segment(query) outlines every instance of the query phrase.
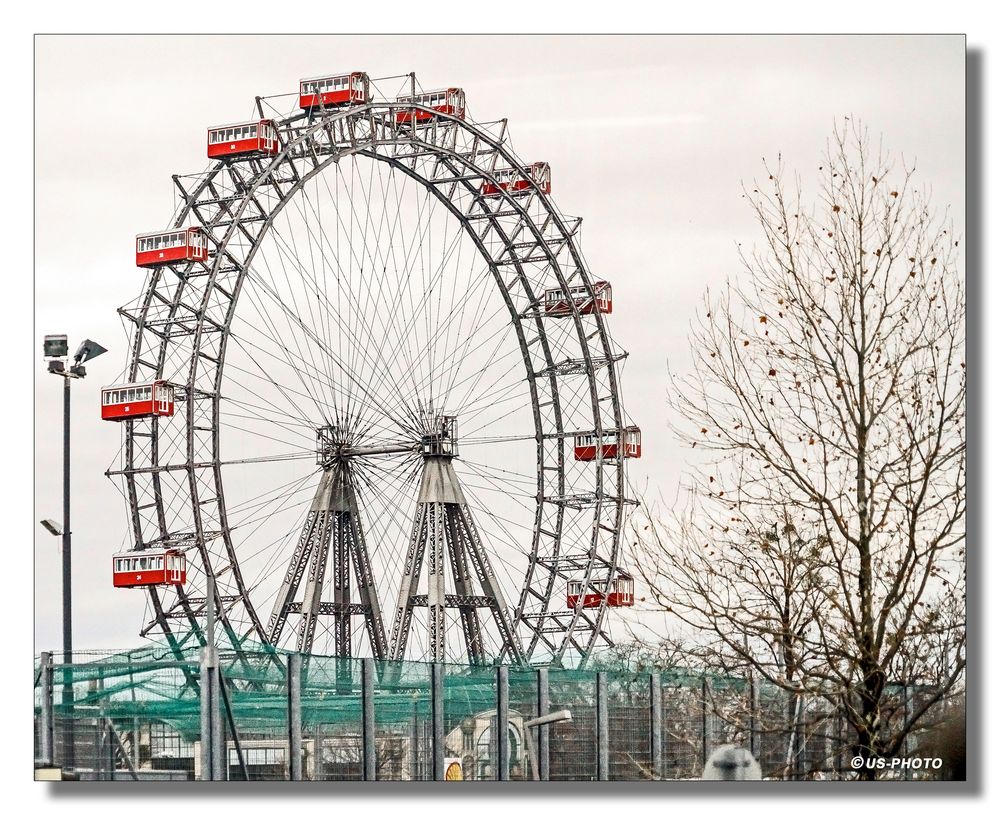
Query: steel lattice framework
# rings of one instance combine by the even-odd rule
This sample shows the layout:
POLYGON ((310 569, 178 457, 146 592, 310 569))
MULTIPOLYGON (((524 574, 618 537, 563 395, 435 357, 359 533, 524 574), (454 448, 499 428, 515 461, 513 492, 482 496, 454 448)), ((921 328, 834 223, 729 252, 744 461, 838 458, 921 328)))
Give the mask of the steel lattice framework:
MULTIPOLYGON (((457 609, 468 659, 554 662, 585 660, 600 641, 611 643, 604 623, 608 608, 567 607, 562 587, 570 575, 605 593, 616 573, 624 515, 630 502, 623 449, 590 462, 573 461, 573 434, 621 434, 626 424, 619 390, 619 364, 626 355, 613 343, 601 313, 581 313, 569 289, 584 287, 592 298, 594 280, 578 247, 580 219, 564 216, 535 184, 524 194, 482 195, 483 182, 497 183, 496 171, 525 164, 510 149, 506 121, 477 123, 415 104, 379 98, 359 106, 274 116, 268 100, 257 98, 257 115, 274 117, 281 143, 277 156, 213 162, 202 174, 173 177, 181 201, 170 228, 200 226, 209 239, 209 260, 154 267, 138 300, 120 310, 132 337, 126 376, 130 382, 161 377, 175 384, 179 415, 124 422, 121 461, 107 473, 121 482, 130 515, 132 545, 137 549, 172 546, 188 552, 187 586, 148 590, 150 615, 142 634, 161 632, 175 649, 203 636, 206 574, 215 575, 218 625, 233 648, 248 639, 276 643, 291 635, 300 650, 313 650, 316 620, 332 617, 336 653, 351 654, 351 615, 362 615, 369 649, 377 657, 405 657, 410 617, 425 606, 430 619, 426 657, 444 660, 443 625, 434 621, 449 608, 457 609), (453 219, 482 262, 520 365, 518 377, 533 455, 531 484, 524 487, 534 518, 518 538, 520 588, 505 590, 491 569, 491 544, 475 521, 490 511, 442 494, 452 480, 461 495, 450 457, 426 446, 447 418, 427 408, 438 429, 391 442, 318 422, 320 483, 309 498, 305 522, 289 532, 283 563, 246 573, 248 523, 235 523, 227 505, 224 474, 232 467, 282 456, 223 455, 239 371, 226 368, 238 338, 234 323, 247 286, 266 292, 265 276, 254 267, 268 241, 283 241, 278 226, 323 177, 359 161, 371 161, 426 191, 426 199, 453 219), (444 471, 444 487, 407 494, 413 525, 392 556, 403 565, 403 581, 383 588, 369 556, 358 485, 373 478, 361 461, 396 453, 410 460, 412 483, 426 482, 428 468, 444 471), (557 286, 572 305, 572 314, 557 320, 544 316, 543 292, 557 286), (261 571, 285 575, 273 599, 258 597, 261 571), (426 595, 418 594, 415 574, 426 557, 430 582, 426 595), (500 632, 493 645, 484 641, 479 608, 500 632), (445 561, 452 565, 454 594, 444 589, 445 561), (427 123, 397 114, 420 110, 431 115, 427 123), (381 618, 397 599, 394 620, 381 618), (351 573, 360 597, 351 601, 351 573), (332 600, 320 596, 332 583, 332 600)), ((275 295, 267 307, 327 354, 326 367, 361 394, 376 386, 361 382, 328 337, 319 337, 292 305, 275 295)), ((258 349, 250 357, 265 377, 268 355, 258 349)), ((265 418, 280 425, 282 410, 276 405, 265 418)), ((302 248, 281 250, 301 263, 302 248)))

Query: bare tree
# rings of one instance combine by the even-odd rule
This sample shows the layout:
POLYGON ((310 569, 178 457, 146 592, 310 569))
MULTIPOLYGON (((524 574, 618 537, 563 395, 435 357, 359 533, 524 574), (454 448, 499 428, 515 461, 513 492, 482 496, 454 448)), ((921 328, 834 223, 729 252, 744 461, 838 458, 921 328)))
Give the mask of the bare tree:
MULTIPOLYGON (((760 246, 739 252, 744 272, 717 297, 708 296, 691 334, 694 374, 670 377, 677 433, 704 455, 692 477, 691 503, 672 523, 649 521, 638 532, 636 567, 662 605, 699 632, 705 650, 730 669, 744 666, 797 696, 806 693, 824 696, 841 710, 854 737, 851 751, 864 759, 895 756, 929 719, 928 712, 964 682, 965 421, 964 284, 947 215, 938 218, 914 183, 913 165, 894 166, 880 145, 873 149, 866 129, 847 120, 831 138, 811 207, 799 179, 786 181, 781 161, 764 167, 767 178, 744 189, 764 238, 760 246)), ((875 778, 879 772, 866 761, 858 777, 875 778)))

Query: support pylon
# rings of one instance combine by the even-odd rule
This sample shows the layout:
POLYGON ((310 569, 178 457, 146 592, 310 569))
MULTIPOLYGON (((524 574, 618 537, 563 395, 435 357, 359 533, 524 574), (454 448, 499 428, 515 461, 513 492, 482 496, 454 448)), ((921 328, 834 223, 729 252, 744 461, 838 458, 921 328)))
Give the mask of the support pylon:
POLYGON ((335 459, 324 469, 300 536, 274 604, 268 627, 269 640, 277 645, 290 614, 300 615, 296 640, 296 651, 312 653, 318 617, 333 616, 334 656, 351 657, 351 616, 363 615, 373 657, 384 660, 387 655, 386 637, 359 511, 350 461, 346 459, 335 459), (332 577, 332 602, 322 601, 328 568, 332 577), (351 578, 352 565, 357 584, 357 603, 351 600, 351 578), (306 578, 301 601, 295 599, 304 576, 306 578))
POLYGON ((511 624, 505 603, 453 465, 457 450, 454 435, 454 417, 432 416, 436 424, 423 441, 423 467, 414 520, 394 616, 390 647, 390 660, 404 659, 415 607, 426 606, 428 615, 429 657, 434 663, 446 660, 445 624, 447 608, 457 609, 462 626, 468 660, 474 665, 488 662, 479 610, 488 609, 499 633, 502 650, 509 652, 517 663, 524 660, 523 650, 511 624), (427 566, 427 594, 418 594, 419 580, 425 559, 427 566), (450 570, 456 593, 446 594, 446 574, 450 570))

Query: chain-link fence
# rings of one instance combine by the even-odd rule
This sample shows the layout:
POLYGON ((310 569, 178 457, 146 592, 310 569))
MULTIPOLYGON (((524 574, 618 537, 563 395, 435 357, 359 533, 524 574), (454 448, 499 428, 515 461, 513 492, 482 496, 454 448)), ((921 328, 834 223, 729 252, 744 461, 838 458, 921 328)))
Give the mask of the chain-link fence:
MULTIPOLYGON (((199 649, 148 648, 122 653, 76 652, 73 663, 65 665, 58 654, 43 653, 35 662, 35 766, 61 768, 62 776, 87 780, 436 780, 662 780, 700 778, 707 756, 720 744, 742 744, 759 759, 765 779, 849 778, 852 740, 845 720, 827 700, 735 678, 680 671, 641 673, 510 666, 437 665, 291 654, 268 649, 206 653, 199 649)), ((912 706, 916 690, 900 689, 901 716, 912 706)), ((928 777, 905 770, 892 777, 928 777)))

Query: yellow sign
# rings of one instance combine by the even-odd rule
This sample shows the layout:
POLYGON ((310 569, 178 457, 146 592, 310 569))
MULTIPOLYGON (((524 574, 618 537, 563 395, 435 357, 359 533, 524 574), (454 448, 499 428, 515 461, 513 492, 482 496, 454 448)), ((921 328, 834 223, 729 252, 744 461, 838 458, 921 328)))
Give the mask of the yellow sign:
POLYGON ((463 781, 462 759, 458 758, 445 758, 445 772, 444 777, 445 781, 463 781))

